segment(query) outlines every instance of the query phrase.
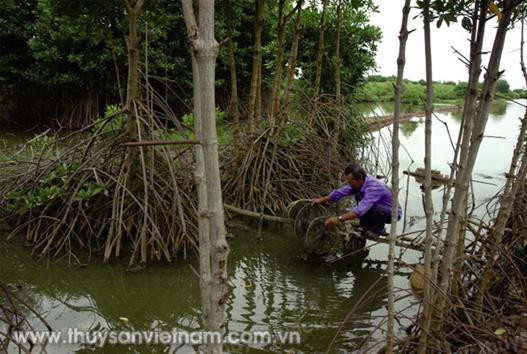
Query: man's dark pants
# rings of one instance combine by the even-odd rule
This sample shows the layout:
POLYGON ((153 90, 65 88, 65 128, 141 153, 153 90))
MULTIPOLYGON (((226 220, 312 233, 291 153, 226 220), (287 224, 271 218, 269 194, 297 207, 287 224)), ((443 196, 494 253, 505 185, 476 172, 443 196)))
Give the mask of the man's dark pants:
POLYGON ((379 235, 385 234, 385 224, 391 223, 391 207, 375 204, 360 218, 360 226, 367 230, 371 231, 379 235))

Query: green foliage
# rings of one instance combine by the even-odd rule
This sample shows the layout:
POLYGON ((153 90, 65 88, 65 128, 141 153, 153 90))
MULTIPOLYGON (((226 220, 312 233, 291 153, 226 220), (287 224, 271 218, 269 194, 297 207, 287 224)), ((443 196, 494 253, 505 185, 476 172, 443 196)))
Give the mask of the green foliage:
POLYGON ((401 122, 401 123, 400 127, 402 135, 406 137, 410 137, 413 133, 418 127, 420 123, 421 122, 409 120, 411 121, 407 121, 401 122))
MULTIPOLYGON (((127 52, 124 38, 128 30, 127 16, 121 1, 89 0, 72 1, 66 0, 30 0, 26 1, 4 0, 6 16, 0 18, 0 95, 18 95, 19 109, 24 110, 27 105, 24 99, 34 101, 42 97, 47 110, 41 109, 31 113, 39 115, 55 115, 69 105, 76 105, 87 92, 96 93, 101 99, 119 101, 116 66, 122 83, 126 85, 127 65, 127 52)), ((183 100, 189 97, 191 82, 190 60, 186 36, 176 34, 184 32, 184 24, 179 2, 164 0, 150 0, 145 3, 138 26, 139 35, 148 29, 148 42, 142 40, 142 48, 148 45, 149 74, 154 77, 178 78, 178 89, 167 91, 167 100, 175 100, 178 96, 183 100)), ((158 80, 152 80, 151 84, 160 89, 165 87, 158 80)), ((123 95, 126 87, 121 87, 123 95)))
POLYGON ((404 84, 402 99, 402 103, 409 103, 415 105, 421 104, 425 101, 426 97, 426 90, 423 90, 423 85, 416 83, 408 82, 404 84))
POLYGON ((283 147, 287 147, 296 144, 305 142, 305 135, 302 130, 301 126, 289 123, 282 128, 278 141, 278 144, 283 147))
POLYGON ((518 98, 527 98, 527 90, 519 89, 514 89, 512 93, 518 98))
POLYGON ((2 5, 2 16, 0 16, 0 93, 5 94, 12 93, 15 89, 23 84, 25 80, 24 73, 27 67, 32 66, 32 60, 30 50, 27 43, 32 34, 32 27, 30 24, 35 20, 34 11, 36 5, 36 1, 26 1, 4 0, 0 2, 2 5))
MULTIPOLYGON (((439 29, 444 22, 448 27, 453 22, 457 22, 459 17, 463 16, 464 21, 463 26, 468 31, 472 24, 467 23, 467 19, 470 23, 470 18, 462 15, 464 13, 471 10, 473 0, 466 0, 462 1, 454 0, 432 0, 430 3, 430 15, 431 21, 437 20, 436 24, 439 29)), ((424 0, 417 0, 416 4, 421 10, 424 6, 424 0)))
MULTIPOLYGON (((341 35, 341 43, 340 47, 341 65, 342 95, 352 94, 356 86, 365 80, 367 73, 375 68, 375 55, 378 43, 382 37, 381 29, 369 23, 369 17, 377 8, 369 1, 356 1, 352 4, 346 4, 342 12, 341 35)), ((311 7, 303 11, 302 19, 301 49, 298 54, 298 66, 302 74, 302 85, 307 88, 311 87, 315 77, 316 59, 319 37, 320 11, 319 7, 311 7)), ((336 50, 336 35, 337 31, 336 8, 329 5, 327 13, 322 74, 321 93, 335 93, 335 65, 334 58, 336 50)))
POLYGON ((460 82, 455 86, 454 91, 454 96, 458 98, 464 98, 466 94, 468 87, 468 82, 463 82, 465 81, 461 82, 460 82))
MULTIPOLYGON (((48 205, 54 201, 60 202, 65 200, 70 197, 71 190, 69 187, 70 178, 74 170, 79 167, 77 163, 71 163, 69 164, 63 163, 57 165, 53 170, 39 179, 34 188, 30 190, 18 190, 6 193, 4 196, 6 211, 13 214, 24 215, 30 211, 48 205)), ((109 196, 106 184, 93 180, 89 180, 82 184, 73 198, 74 202, 89 204, 91 199, 101 195, 109 196)))
POLYGON ((38 149, 42 149, 50 145, 53 141, 54 140, 52 136, 44 133, 36 136, 28 142, 31 146, 38 149))
MULTIPOLYGON (((0 95, 12 95, 17 97, 16 115, 23 120, 70 117, 85 96, 94 95, 85 99, 93 103, 93 97, 102 102, 118 102, 120 96, 125 95, 127 70, 127 52, 124 39, 128 31, 128 19, 121 1, 91 0, 29 0, 25 1, 3 0, 3 15, 0 19, 0 95), (121 83, 121 93, 118 89, 118 75, 121 83)), ((150 84, 167 99, 171 107, 178 107, 175 113, 181 115, 188 112, 186 106, 192 95, 192 74, 188 44, 180 3, 166 0, 150 0, 145 3, 138 22, 138 31, 141 38, 141 62, 148 45, 148 57, 150 84), (169 80, 166 88, 165 78, 169 80)), ((364 80, 366 73, 375 68, 375 52, 381 36, 380 28, 369 24, 369 18, 376 8, 371 0, 345 1, 342 13, 341 56, 342 91, 344 95, 352 93, 357 84, 364 80)), ((254 37, 255 0, 244 1, 218 2, 214 33, 219 43, 226 39, 226 15, 229 2, 233 16, 233 32, 239 91, 242 104, 250 85, 254 37)), ((300 50, 297 62, 302 86, 310 87, 314 74, 315 54, 318 46, 321 9, 316 3, 306 2, 303 10, 300 50)), ((276 38, 278 2, 266 2, 263 17, 262 46, 262 92, 268 91, 273 83, 277 48, 276 38)), ((334 93, 334 63, 336 28, 336 4, 329 1, 323 69, 322 93, 334 93)), ((219 103, 224 111, 230 94, 230 79, 227 46, 222 44, 217 61, 216 88, 219 103)), ((284 47, 286 58, 291 45, 294 23, 292 15, 287 23, 284 47)), ((290 14, 297 1, 287 0, 284 13, 290 14)), ((93 104, 88 112, 99 109, 99 104, 93 104)))
MULTIPOLYGON (((368 79, 366 83, 358 89, 355 99, 360 102, 388 102, 394 100, 394 91, 395 77, 382 77, 378 75, 374 75, 368 79)), ((461 82, 455 83, 451 81, 447 82, 433 82, 434 94, 434 100, 437 102, 448 102, 460 99, 464 99, 468 85, 467 82, 461 82)), ((418 105, 424 102, 426 95, 426 83, 424 80, 414 81, 404 80, 402 97, 401 99, 403 103, 408 103, 418 105)), ((498 80, 497 93, 508 98, 519 98, 520 94, 516 92, 511 92, 507 80, 498 80)))
POLYGON ((110 196, 109 195, 106 185, 99 182, 91 181, 84 184, 74 198, 74 201, 81 202, 89 202, 89 200, 97 196, 102 194, 106 196, 110 196))
MULTIPOLYGON (((433 85, 434 93, 434 97, 436 100, 443 101, 452 100, 458 98, 462 98, 456 95, 460 93, 460 89, 456 91, 456 88, 457 84, 452 82, 446 82, 444 83, 434 83, 433 85)), ((462 95, 464 95, 464 92, 461 92, 462 95)))
POLYGON ((503 79, 501 79, 497 81, 496 86, 496 92, 500 94, 505 95, 509 93, 510 91, 510 87, 509 83, 505 80, 503 79))
MULTIPOLYGON (((114 75, 112 53, 109 48, 113 46, 119 49, 121 40, 113 35, 112 28, 122 16, 119 12, 120 6, 108 2, 104 9, 106 13, 102 18, 100 12, 91 12, 89 17, 81 11, 71 16, 65 11, 70 5, 63 1, 57 0, 39 0, 25 2, 31 5, 34 21, 26 24, 25 42, 30 56, 27 60, 33 63, 20 71, 23 78, 33 84, 50 89, 58 87, 69 89, 101 89, 106 91, 114 88, 114 75)), ((118 51, 122 58, 125 53, 122 49, 118 51)))
POLYGON ((100 118, 95 121, 94 126, 92 130, 94 132, 115 132, 123 128, 125 120, 125 115, 121 113, 117 114, 120 109, 119 105, 108 105, 105 110, 105 114, 104 118, 100 118))
POLYGON ((182 120, 185 125, 185 126, 189 127, 193 127, 194 125, 194 117, 193 113, 191 113, 183 115, 182 120))
MULTIPOLYGON (((220 144, 225 144, 231 141, 233 135, 226 129, 224 124, 225 112, 218 107, 216 109, 216 118, 217 134, 218 140, 220 144)), ((185 134, 191 139, 195 139, 194 126, 194 117, 193 113, 183 115, 182 120, 185 130, 185 134)), ((181 132, 174 128, 170 128, 172 129, 164 130, 161 137, 164 140, 184 140, 184 138, 181 133, 181 132)))
POLYGON ((362 86, 358 89, 356 95, 354 96, 357 101, 364 102, 382 102, 389 101, 393 100, 394 94, 394 89, 393 82, 376 80, 374 81, 368 81, 362 86))
MULTIPOLYGON (((364 86, 360 88, 355 96, 355 100, 362 102, 386 102, 394 100, 394 82, 388 81, 380 82, 367 82, 364 86)), ((426 96, 426 86, 419 83, 406 81, 403 86, 403 90, 401 102, 406 103, 418 105, 423 103, 426 96)))
POLYGON ((490 113, 495 116, 500 117, 504 117, 506 113, 507 109, 507 101, 504 99, 495 99, 492 104, 490 108, 490 113))
MULTIPOLYGON (((431 22, 437 21, 436 24, 438 28, 444 23, 448 26, 454 22, 458 22, 461 18, 461 24, 464 29, 469 32, 473 29, 472 17, 475 0, 430 0, 430 16, 431 22)), ((511 20, 512 24, 524 19, 527 8, 527 3, 524 1, 518 1, 513 11, 511 20)), ((496 16, 496 12, 492 9, 494 8, 500 11, 504 11, 505 0, 487 0, 482 3, 488 7, 488 16, 496 16)), ((424 7, 424 0, 417 0, 416 4, 418 8, 423 9, 424 7)))
POLYGON ((348 107, 347 113, 345 113, 343 125, 342 123, 339 139, 340 146, 350 155, 355 155, 358 150, 367 146, 372 143, 372 137, 369 133, 370 129, 366 123, 360 110, 355 104, 351 107, 348 107))

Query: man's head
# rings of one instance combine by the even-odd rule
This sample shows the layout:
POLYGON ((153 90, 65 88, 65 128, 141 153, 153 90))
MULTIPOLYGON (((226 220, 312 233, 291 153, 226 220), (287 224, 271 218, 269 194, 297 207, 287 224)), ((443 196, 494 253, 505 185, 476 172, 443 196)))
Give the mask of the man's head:
POLYGON ((348 165, 345 169, 344 173, 347 181, 354 189, 360 189, 366 178, 366 172, 361 166, 355 165, 348 165))

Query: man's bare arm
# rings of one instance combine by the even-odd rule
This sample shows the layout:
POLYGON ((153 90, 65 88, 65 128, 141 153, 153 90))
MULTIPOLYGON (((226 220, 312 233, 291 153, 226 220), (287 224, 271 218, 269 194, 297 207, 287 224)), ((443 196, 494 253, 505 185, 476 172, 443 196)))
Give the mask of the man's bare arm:
POLYGON ((315 204, 319 204, 326 203, 330 201, 331 201, 331 199, 330 195, 325 196, 316 198, 313 198, 312 201, 315 204))

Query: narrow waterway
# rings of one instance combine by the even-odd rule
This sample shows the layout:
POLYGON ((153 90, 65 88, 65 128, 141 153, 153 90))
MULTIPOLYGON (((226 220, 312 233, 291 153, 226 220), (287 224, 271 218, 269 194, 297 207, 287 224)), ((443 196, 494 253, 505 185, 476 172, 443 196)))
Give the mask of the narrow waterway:
MULTIPOLYGON (((475 214, 479 217, 485 217, 487 213, 486 202, 497 194, 505 182, 504 174, 508 171, 514 147, 519 131, 520 118, 525 115, 525 108, 515 103, 503 101, 497 101, 492 107, 486 129, 485 137, 481 145, 474 171, 472 187, 474 198, 469 204, 475 203, 475 214)), ((437 113, 432 122, 432 168, 439 171, 445 176, 449 176, 451 163, 454 155, 454 147, 461 122, 461 112, 453 113, 437 113)), ((424 167, 424 118, 415 118, 409 121, 401 123, 400 174, 401 178, 401 204, 405 203, 407 177, 403 175, 403 171, 424 167)), ((408 190, 407 211, 407 224, 424 224, 420 221, 423 217, 422 201, 420 185, 411 177, 408 190)), ((374 133, 375 143, 381 147, 391 143, 389 139, 391 133, 391 126, 374 133)), ((433 191, 434 209, 436 215, 440 211, 443 192, 442 187, 433 191)), ((378 105, 377 112, 383 114, 392 114, 391 105, 378 105)), ((380 165, 386 165, 390 162, 381 157, 380 165)), ((520 103, 525 105, 527 101, 521 99, 520 103)), ((387 148, 392 149, 390 144, 387 148)))
MULTIPOLYGON (((386 313, 386 293, 381 285, 364 294, 385 273, 387 245, 375 245, 368 252, 345 261, 328 264, 309 262, 304 259, 297 240, 290 229, 266 230, 260 243, 256 241, 256 230, 240 229, 234 233, 228 267, 231 296, 227 303, 228 331, 265 331, 282 332, 299 331, 301 344, 283 343, 275 336, 275 343, 228 346, 227 351, 235 353, 283 352, 312 353, 326 352, 342 320, 353 310, 351 320, 345 324, 335 341, 331 352, 349 353, 382 338, 382 332, 370 338, 368 333, 381 323, 386 313)), ((85 267, 68 267, 65 260, 45 261, 36 259, 23 244, 23 235, 6 242, 4 230, 0 244, 0 280, 18 287, 16 295, 24 298, 43 315, 54 330, 63 331, 73 327, 83 330, 115 329, 150 330, 194 330, 200 328, 200 300, 196 260, 179 262, 171 265, 154 265, 141 272, 125 272, 125 264, 103 265, 95 261, 85 267), (119 317, 127 317, 128 325, 120 321, 119 317)), ((482 145, 476 168, 474 187, 476 205, 497 194, 504 181, 503 173, 507 171, 518 130, 518 118, 523 116, 524 108, 512 103, 498 103, 493 109, 487 129, 487 135, 500 136, 486 138, 482 145)), ((453 152, 445 125, 449 128, 454 143, 460 122, 459 113, 438 114, 434 121, 432 168, 448 174, 453 152)), ((78 344, 48 345, 47 353, 192 353, 198 348, 188 345, 108 345, 101 349, 78 344)), ((402 124, 401 170, 423 167, 424 147, 424 119, 416 119, 402 124)), ((420 186, 412 177, 409 181, 406 227, 408 232, 424 226, 420 186)), ((408 289, 409 268, 401 268, 396 277, 396 286, 401 289, 408 289)), ((18 144, 28 136, 15 135, 0 135, 0 144, 18 144)), ((374 134, 375 144, 389 144, 389 127, 374 134)), ((419 253, 408 250, 401 259, 408 263, 419 262, 419 253)), ((416 299, 410 295, 396 304, 398 309, 404 309, 416 299)), ((442 190, 434 190, 435 211, 439 212, 442 190)), ((403 205, 406 192, 406 177, 401 182, 403 205)), ((44 329, 37 319, 29 315, 31 321, 37 328, 44 329)), ((418 310, 411 306, 405 313, 410 317, 418 310)), ((389 107, 379 106, 377 110, 389 114, 389 107)), ((403 321, 398 329, 401 335, 408 322, 403 321)))

